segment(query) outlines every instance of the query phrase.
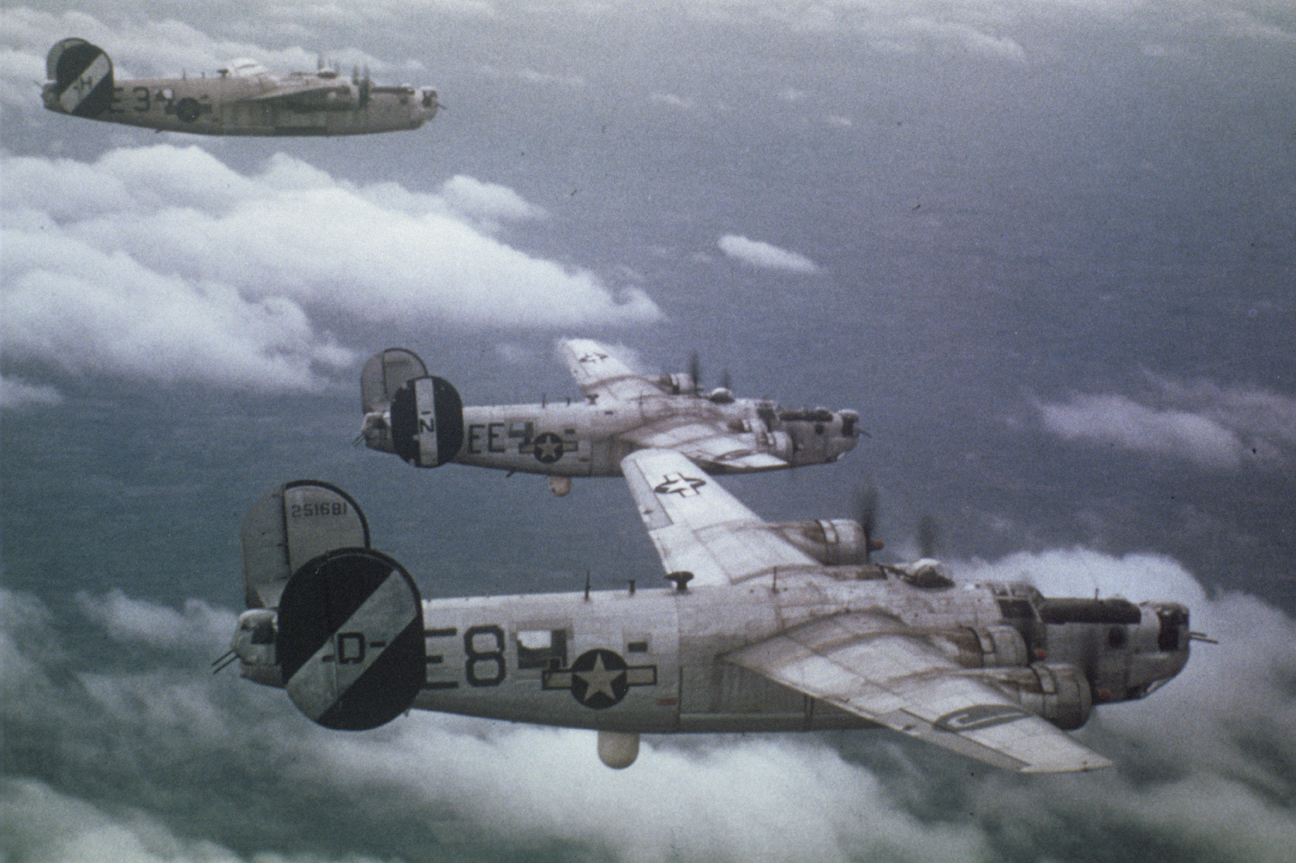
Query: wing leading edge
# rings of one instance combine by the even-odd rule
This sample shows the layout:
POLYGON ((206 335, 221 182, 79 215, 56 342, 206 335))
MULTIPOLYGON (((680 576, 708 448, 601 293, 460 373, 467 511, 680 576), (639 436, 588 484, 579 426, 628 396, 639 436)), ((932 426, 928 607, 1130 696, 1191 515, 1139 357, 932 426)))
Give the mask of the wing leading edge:
POLYGON ((694 586, 716 586, 736 583, 777 570, 783 571, 818 567, 818 563, 769 529, 767 524, 681 453, 672 450, 644 449, 631 454, 621 461, 622 473, 667 572, 688 571, 694 574, 694 586))
POLYGON ((983 676, 981 669, 963 669, 945 656, 922 635, 883 611, 844 612, 787 630, 726 656, 727 660, 800 692, 822 700, 891 729, 1003 769, 1033 773, 1086 771, 1110 766, 1112 762, 1081 745, 1045 720, 1022 709, 1010 696, 983 676))
POLYGON ((574 339, 561 342, 562 355, 583 394, 600 405, 611 401, 629 401, 651 395, 663 395, 664 391, 651 380, 634 372, 598 342, 587 339, 574 339))
POLYGON ((624 433, 624 437, 643 447, 677 451, 711 473, 747 472, 788 468, 788 462, 776 456, 758 450, 752 441, 747 441, 738 436, 721 432, 715 424, 683 418, 658 420, 641 428, 624 433))
POLYGON ((624 405, 638 403, 643 414, 643 424, 621 435, 637 447, 676 450, 709 472, 751 472, 789 467, 786 460, 760 450, 752 434, 742 435, 732 433, 725 427, 724 418, 710 402, 700 397, 670 395, 654 379, 634 372, 597 341, 586 339, 574 339, 561 342, 561 354, 583 394, 594 404, 611 409, 624 405))

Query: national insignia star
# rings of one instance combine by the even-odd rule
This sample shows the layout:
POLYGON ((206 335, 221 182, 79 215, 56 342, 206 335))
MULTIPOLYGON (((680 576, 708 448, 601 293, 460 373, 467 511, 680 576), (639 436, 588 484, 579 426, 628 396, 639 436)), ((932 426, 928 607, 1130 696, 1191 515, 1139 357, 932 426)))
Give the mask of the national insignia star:
POLYGON ((700 494, 697 489, 706 484, 704 480, 692 477, 687 477, 677 473, 665 475, 663 482, 655 487, 654 491, 659 494, 677 494, 685 496, 700 494))
POLYGON ((574 675, 585 682, 587 686, 584 699, 587 703, 600 693, 615 702, 619 700, 614 687, 615 680, 626 673, 624 669, 610 671, 605 667, 601 653, 596 658, 593 668, 587 671, 576 671, 574 675))
POLYGON ((544 433, 537 437, 534 444, 535 457, 541 462, 547 464, 557 461, 564 453, 563 441, 554 433, 544 433))

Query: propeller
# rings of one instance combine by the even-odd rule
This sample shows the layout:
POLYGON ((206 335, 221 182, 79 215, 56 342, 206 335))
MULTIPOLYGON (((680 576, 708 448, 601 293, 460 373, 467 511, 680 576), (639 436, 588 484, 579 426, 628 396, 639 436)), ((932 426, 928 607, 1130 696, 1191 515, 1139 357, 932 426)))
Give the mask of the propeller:
POLYGON ((874 540, 879 506, 879 495, 875 486, 870 484, 856 489, 856 513, 864 541, 865 564, 869 563, 872 551, 882 550, 883 544, 880 540, 874 540))
POLYGON ((700 392, 702 376, 700 356, 698 350, 693 350, 690 355, 689 366, 689 374, 692 380, 695 392, 700 392))
POLYGON ((359 66, 353 66, 352 83, 358 88, 358 107, 363 108, 368 104, 370 97, 370 93, 372 86, 369 67, 366 65, 363 69, 363 72, 359 66))
POLYGON ((917 538, 920 559, 934 558, 936 554, 936 547, 938 540, 938 529, 936 520, 929 514, 925 514, 919 519, 917 538))
MULTIPOLYGON (((699 352, 695 350, 690 353, 688 368, 688 373, 692 379, 695 393, 704 394, 708 391, 704 388, 702 365, 699 352)), ((719 388, 732 392, 732 378, 729 370, 725 368, 721 373, 719 388)))

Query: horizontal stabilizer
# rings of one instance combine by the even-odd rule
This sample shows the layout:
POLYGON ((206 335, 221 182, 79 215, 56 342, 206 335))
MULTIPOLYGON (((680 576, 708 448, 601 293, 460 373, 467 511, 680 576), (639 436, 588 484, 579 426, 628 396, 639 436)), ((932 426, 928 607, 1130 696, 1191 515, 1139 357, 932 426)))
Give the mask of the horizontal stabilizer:
POLYGON ((356 502, 344 491, 327 483, 308 480, 298 480, 278 487, 261 498, 252 508, 242 525, 241 542, 248 608, 274 608, 279 605, 280 595, 293 572, 305 562, 334 549, 351 547, 368 548, 369 533, 366 519, 356 502))

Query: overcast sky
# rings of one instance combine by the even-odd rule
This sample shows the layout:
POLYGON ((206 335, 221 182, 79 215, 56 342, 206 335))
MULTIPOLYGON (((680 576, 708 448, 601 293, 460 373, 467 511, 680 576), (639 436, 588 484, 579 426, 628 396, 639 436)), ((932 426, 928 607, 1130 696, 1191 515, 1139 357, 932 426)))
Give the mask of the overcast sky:
POLYGON ((1279 0, 1136 2, 496 2, 89 2, 5 5, 0 13, 0 412, 4 502, 0 667, 4 744, 2 856, 35 861, 743 860, 1135 860, 1288 860, 1296 834, 1296 234, 1296 8, 1279 0), (400 558, 429 597, 576 588, 588 567, 605 586, 656 579, 661 568, 619 480, 586 481, 557 501, 534 479, 452 467, 423 472, 348 445, 359 426, 358 368, 373 351, 403 344, 456 384, 469 404, 576 395, 552 345, 563 335, 601 338, 645 371, 680 370, 697 349, 709 383, 729 371, 739 394, 859 410, 869 435, 840 465, 725 483, 769 519, 846 516, 863 481, 879 485, 888 555, 914 554, 918 515, 938 517, 942 553, 962 578, 1026 578, 1052 594, 1181 600, 1219 646, 1196 646, 1186 671, 1144 702, 1101 709, 1078 737, 1118 765, 1101 775, 1021 779, 881 734, 652 738, 631 770, 603 769, 589 734, 418 714, 366 735, 336 734, 311 726, 281 693, 208 671, 242 607, 236 532, 247 507, 274 484, 305 476, 339 483, 366 507, 378 547, 400 558), (111 54, 117 76, 209 73, 240 56, 280 69, 368 67, 378 82, 436 86, 447 109, 420 131, 343 139, 223 139, 156 133, 54 115, 39 106, 48 47, 68 35, 90 39, 111 54))

